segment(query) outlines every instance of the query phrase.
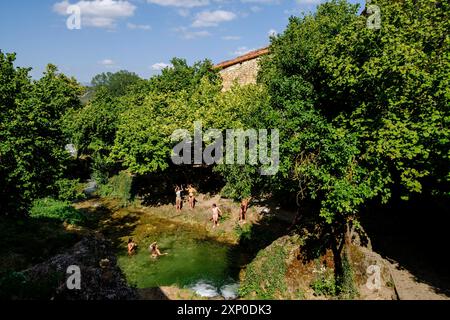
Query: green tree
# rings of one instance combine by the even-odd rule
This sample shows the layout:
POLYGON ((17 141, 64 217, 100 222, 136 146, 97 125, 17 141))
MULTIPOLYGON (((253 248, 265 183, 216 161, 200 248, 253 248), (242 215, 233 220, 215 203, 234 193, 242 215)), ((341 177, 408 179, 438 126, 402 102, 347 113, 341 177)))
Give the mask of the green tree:
POLYGON ((178 92, 182 90, 190 91, 196 88, 204 77, 206 77, 212 82, 216 83, 220 81, 220 77, 215 70, 214 72, 212 63, 208 60, 196 62, 191 66, 189 66, 185 59, 177 58, 173 58, 171 61, 171 66, 163 69, 160 75, 152 77, 149 81, 150 83, 151 90, 160 93, 178 92))
POLYGON ((366 17, 357 15, 357 7, 344 1, 331 1, 319 6, 317 12, 300 18, 292 17, 285 32, 272 40, 271 55, 263 59, 259 81, 268 87, 274 108, 278 110, 282 126, 282 177, 299 183, 302 197, 318 201, 320 208, 317 222, 325 228, 335 257, 337 276, 342 275, 341 251, 351 224, 358 226, 358 212, 372 199, 377 198, 386 203, 396 189, 401 188, 404 200, 412 193, 424 192, 424 184, 429 194, 448 194, 449 170, 449 54, 449 5, 447 1, 377 1, 382 13, 382 30, 371 30, 366 27, 366 17))
POLYGON ((136 74, 125 70, 123 70, 113 73, 110 72, 98 74, 92 78, 91 83, 96 92, 99 88, 105 88, 111 97, 118 97, 127 94, 131 86, 142 84, 143 80, 136 74))
POLYGON ((62 178, 69 155, 64 149, 66 142, 62 133, 61 119, 68 108, 76 109, 80 106, 78 96, 82 94, 82 89, 76 81, 58 73, 55 66, 49 65, 41 80, 32 81, 28 74, 30 69, 14 68, 15 54, 6 54, 0 53, 0 186, 1 194, 0 209, 2 213, 11 214, 25 211, 34 199, 57 193, 56 181, 62 178))

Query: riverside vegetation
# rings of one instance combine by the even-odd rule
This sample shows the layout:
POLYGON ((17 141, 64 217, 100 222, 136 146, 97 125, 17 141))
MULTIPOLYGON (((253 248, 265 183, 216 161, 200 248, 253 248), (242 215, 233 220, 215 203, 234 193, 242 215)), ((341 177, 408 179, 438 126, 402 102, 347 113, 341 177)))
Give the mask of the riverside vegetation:
MULTIPOLYGON (((285 31, 271 38, 270 54, 262 59, 257 85, 236 86, 222 93, 220 77, 208 59, 189 66, 184 59, 173 58, 172 67, 147 80, 127 71, 97 75, 92 82, 92 87, 84 87, 50 64, 41 79, 32 80, 28 69, 15 66, 15 54, 0 52, 0 237, 0 292, 10 298, 21 297, 13 288, 23 279, 21 272, 68 250, 90 232, 100 231, 114 243, 119 265, 133 285, 152 286, 188 283, 187 279, 158 279, 142 284, 148 262, 138 255, 133 263, 120 255, 125 239, 134 234, 146 234, 140 239, 145 246, 151 237, 162 237, 162 245, 181 255, 166 259, 188 259, 190 249, 192 258, 202 253, 225 262, 210 261, 219 266, 215 280, 229 277, 241 283, 239 294, 246 298, 290 298, 327 297, 356 298, 363 279, 357 265, 367 263, 354 246, 368 244, 365 219, 381 222, 382 213, 430 205, 448 209, 450 170, 450 3, 446 0, 371 1, 382 9, 382 24, 379 30, 367 29, 365 16, 358 14, 358 7, 343 0, 335 0, 319 5, 315 13, 290 18, 285 31), (198 167, 172 165, 169 155, 174 145, 169 136, 177 129, 193 130, 193 123, 200 120, 207 128, 280 129, 280 170, 275 176, 260 176, 258 166, 246 165, 198 167), (254 220, 245 225, 235 224, 234 216, 237 206, 231 202, 223 225, 230 229, 219 230, 212 236, 194 214, 169 218, 174 185, 194 183, 202 194, 234 200, 252 197, 262 203, 254 202, 254 220), (84 185, 89 179, 98 185, 99 203, 85 202, 84 185), (295 213, 288 224, 261 209, 272 204, 271 212, 281 212, 280 207, 295 213), (180 239, 161 225, 173 225, 182 231, 180 239), (78 154, 72 156, 64 149, 67 144, 75 145, 78 154), (159 226, 161 231, 149 232, 138 229, 154 225, 159 226), (178 240, 188 244, 183 249, 174 247, 178 240), (116 198, 114 205, 109 206, 106 198, 116 198), (99 206, 84 209, 82 203, 99 206), (145 216, 145 210, 154 210, 150 217, 145 216)), ((438 229, 445 219, 437 213, 424 212, 419 215, 421 222, 438 229)), ((162 269, 170 268, 162 258, 157 268, 162 269)), ((206 218, 206 207, 199 207, 200 217, 206 218)))

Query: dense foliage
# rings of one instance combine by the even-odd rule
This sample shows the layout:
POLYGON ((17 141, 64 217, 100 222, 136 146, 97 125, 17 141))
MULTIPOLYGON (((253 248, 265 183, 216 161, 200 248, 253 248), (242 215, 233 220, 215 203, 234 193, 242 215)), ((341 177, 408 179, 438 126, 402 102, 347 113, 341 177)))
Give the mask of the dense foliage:
MULTIPOLYGON (((66 141, 76 145, 79 156, 92 159, 92 173, 98 182, 103 183, 122 170, 123 177, 164 172, 171 167, 171 152, 176 142, 171 140, 172 133, 179 128, 193 133, 194 122, 201 121, 204 129, 266 129, 278 128, 280 132, 281 170, 274 176, 260 176, 259 166, 219 164, 213 168, 225 181, 224 195, 236 199, 270 193, 297 197, 297 204, 307 201, 315 204, 314 221, 323 228, 339 264, 345 234, 350 226, 359 227, 358 214, 373 202, 384 203, 400 198, 406 200, 419 193, 433 197, 448 197, 450 180, 450 3, 446 0, 373 1, 382 11, 381 29, 367 29, 367 17, 358 7, 343 0, 333 0, 319 6, 315 13, 291 18, 285 31, 271 40, 270 55, 263 57, 257 85, 235 86, 228 92, 222 92, 220 77, 208 60, 189 66, 184 59, 172 59, 172 66, 164 69, 161 74, 146 80, 126 71, 98 75, 93 80, 94 98, 80 109, 81 88, 75 81, 60 74, 50 65, 42 79, 32 82, 26 69, 13 67, 14 55, 0 54, 0 211, 9 212, 24 210, 35 199, 49 195, 66 182, 60 182, 68 156, 63 147, 66 141)), ((123 184, 113 179, 113 184, 120 185, 109 193, 124 189, 129 200, 132 180, 125 179, 123 184)))
POLYGON ((57 187, 56 182, 63 177, 69 155, 64 149, 66 142, 63 135, 61 118, 68 109, 79 109, 79 97, 82 93, 82 89, 75 80, 58 73, 55 66, 49 65, 43 77, 36 81, 31 80, 29 73, 30 69, 14 67, 15 55, 11 54, 4 54, 0 52, 0 211, 4 214, 11 214, 20 212, 29 207, 33 199, 57 193, 57 187))

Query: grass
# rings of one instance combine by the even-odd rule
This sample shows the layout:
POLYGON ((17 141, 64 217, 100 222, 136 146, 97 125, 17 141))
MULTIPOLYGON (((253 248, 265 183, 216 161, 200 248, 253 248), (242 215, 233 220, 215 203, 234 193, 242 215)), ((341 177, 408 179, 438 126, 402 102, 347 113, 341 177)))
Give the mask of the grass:
POLYGON ((132 190, 133 177, 124 170, 117 175, 110 178, 106 184, 101 184, 99 188, 99 195, 103 197, 116 199, 120 201, 120 204, 124 207, 128 206, 132 201, 132 195, 131 188, 132 190))
POLYGON ((257 299, 270 300, 280 298, 287 290, 286 278, 285 277, 287 269, 287 261, 291 248, 285 237, 283 237, 273 243, 268 247, 260 251, 255 258, 247 267, 244 280, 242 282, 239 292, 240 296, 246 299, 257 299))
POLYGON ((30 211, 30 217, 36 219, 46 219, 53 220, 61 222, 67 222, 71 224, 81 224, 86 221, 85 216, 79 211, 72 207, 70 203, 65 201, 61 201, 50 198, 35 200, 30 211))
POLYGON ((337 287, 334 275, 334 270, 329 268, 323 269, 325 268, 320 268, 320 264, 318 260, 317 261, 316 272, 316 276, 310 285, 310 286, 314 291, 315 296, 321 296, 332 297, 337 294, 337 287))

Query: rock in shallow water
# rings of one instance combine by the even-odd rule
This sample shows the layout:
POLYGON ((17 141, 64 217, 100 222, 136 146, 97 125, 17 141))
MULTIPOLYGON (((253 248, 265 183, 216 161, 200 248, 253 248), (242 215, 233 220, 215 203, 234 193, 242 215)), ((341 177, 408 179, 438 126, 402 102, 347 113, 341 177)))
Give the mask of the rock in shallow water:
POLYGON ((221 295, 227 300, 232 300, 238 298, 238 296, 239 284, 235 283, 237 284, 232 284, 223 286, 220 290, 221 291, 221 295))
POLYGON ((213 298, 222 297, 227 300, 237 299, 238 295, 239 284, 235 283, 236 284, 230 284, 222 286, 220 289, 210 284, 205 281, 200 281, 191 287, 191 288, 198 296, 206 298, 213 298))

